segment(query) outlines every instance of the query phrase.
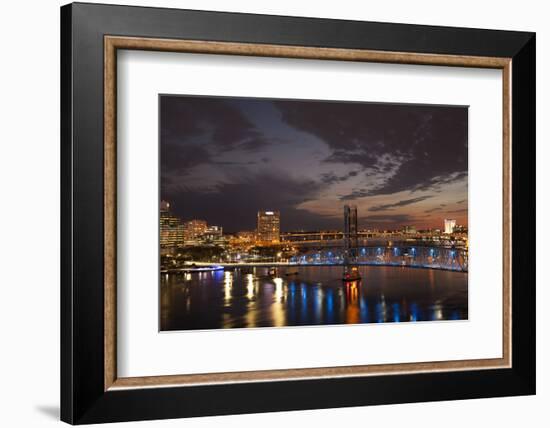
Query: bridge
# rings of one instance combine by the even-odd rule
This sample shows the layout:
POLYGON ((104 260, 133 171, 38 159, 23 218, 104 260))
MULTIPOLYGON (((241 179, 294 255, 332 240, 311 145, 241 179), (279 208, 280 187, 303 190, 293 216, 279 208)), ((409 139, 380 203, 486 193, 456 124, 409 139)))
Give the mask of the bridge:
MULTIPOLYGON (((442 241, 438 242, 413 240, 409 241, 385 241, 361 240, 357 225, 357 208, 345 205, 344 210, 344 231, 340 232, 327 234, 321 237, 322 242, 310 240, 310 245, 301 248, 300 253, 285 260, 259 260, 249 259, 245 261, 231 262, 215 262, 216 265, 226 267, 253 267, 298 266, 302 267, 313 266, 344 266, 344 279, 360 279, 357 267, 362 266, 387 266, 438 269, 464 272, 468 272, 468 249, 463 247, 455 247, 451 241, 442 241)), ((196 266, 212 266, 212 262, 187 262, 196 266)))
MULTIPOLYGON (((375 246, 373 247, 358 247, 352 261, 347 262, 356 265, 407 266, 411 267, 439 269, 468 272, 468 253, 466 249, 462 249, 428 246, 375 246)), ((313 250, 290 259, 287 264, 307 266, 312 265, 346 265, 346 250, 342 248, 313 250)))
MULTIPOLYGON (((468 272, 468 251, 463 249, 429 246, 367 246, 358 248, 351 264, 358 266, 387 266, 421 268, 438 269, 464 272, 468 272)), ((346 249, 341 247, 332 248, 325 248, 306 252, 284 261, 266 260, 239 262, 220 262, 215 264, 224 267, 248 267, 297 266, 303 267, 312 266, 345 266, 350 263, 349 258, 346 263, 346 249)), ((212 262, 192 262, 197 266, 208 266, 213 264, 212 262)))

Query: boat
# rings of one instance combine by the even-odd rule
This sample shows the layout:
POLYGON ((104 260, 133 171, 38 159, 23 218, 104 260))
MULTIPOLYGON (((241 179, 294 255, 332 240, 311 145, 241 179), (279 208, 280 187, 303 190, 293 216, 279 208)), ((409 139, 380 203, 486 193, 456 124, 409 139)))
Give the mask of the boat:
POLYGON ((358 267, 356 266, 345 266, 344 270, 344 274, 342 280, 345 282, 351 282, 356 281, 361 279, 361 278, 358 267))

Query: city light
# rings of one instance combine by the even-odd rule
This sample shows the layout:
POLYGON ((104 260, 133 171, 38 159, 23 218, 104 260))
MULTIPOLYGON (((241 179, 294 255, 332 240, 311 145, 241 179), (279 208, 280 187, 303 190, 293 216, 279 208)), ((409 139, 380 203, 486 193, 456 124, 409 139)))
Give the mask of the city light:
POLYGON ((161 208, 160 234, 161 240, 161 272, 212 272, 219 271, 230 265, 263 265, 272 263, 303 266, 314 265, 372 265, 405 266, 464 271, 468 270, 467 232, 461 228, 459 233, 454 220, 445 219, 447 229, 443 232, 417 230, 409 224, 406 229, 380 232, 357 229, 357 208, 346 208, 344 214, 349 217, 343 226, 350 227, 351 232, 340 231, 280 232, 281 216, 280 211, 257 211, 257 227, 255 231, 241 231, 237 233, 225 233, 221 225, 209 225, 207 221, 198 219, 183 221, 171 213, 168 202, 162 201, 161 208), (446 233, 451 226, 456 230, 452 234, 446 233))

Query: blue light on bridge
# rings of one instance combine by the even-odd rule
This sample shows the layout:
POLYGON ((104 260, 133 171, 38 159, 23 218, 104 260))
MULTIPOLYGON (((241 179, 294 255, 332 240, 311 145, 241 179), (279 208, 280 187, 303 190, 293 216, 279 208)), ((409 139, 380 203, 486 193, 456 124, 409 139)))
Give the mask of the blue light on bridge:
MULTIPOLYGON (((354 255, 358 264, 363 265, 405 266, 427 268, 432 268, 456 271, 462 271, 467 272, 467 262, 462 263, 460 250, 453 248, 422 247, 400 246, 396 246, 392 245, 391 247, 358 247, 354 255), (407 259, 398 259, 402 256, 407 256, 407 259)), ((321 250, 313 250, 303 254, 292 256, 289 260, 289 264, 295 264, 307 266, 322 265, 342 265, 345 261, 345 256, 341 250, 333 248, 328 248, 321 250)))

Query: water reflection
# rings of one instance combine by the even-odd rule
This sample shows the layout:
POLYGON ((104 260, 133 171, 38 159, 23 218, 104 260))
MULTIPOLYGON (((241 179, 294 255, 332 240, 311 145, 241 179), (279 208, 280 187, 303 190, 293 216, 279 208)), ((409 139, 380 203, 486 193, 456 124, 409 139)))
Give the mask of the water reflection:
POLYGON ((332 266, 296 267, 289 273, 284 268, 272 269, 264 268, 244 269, 165 276, 161 276, 161 330, 174 330, 315 325, 452 320, 467 319, 468 314, 467 295, 467 274, 459 272, 393 267, 364 266, 360 268, 361 280, 342 282, 342 267, 332 266))

